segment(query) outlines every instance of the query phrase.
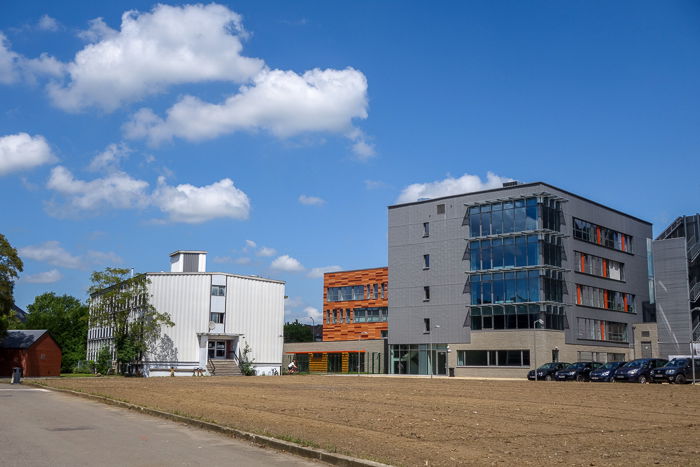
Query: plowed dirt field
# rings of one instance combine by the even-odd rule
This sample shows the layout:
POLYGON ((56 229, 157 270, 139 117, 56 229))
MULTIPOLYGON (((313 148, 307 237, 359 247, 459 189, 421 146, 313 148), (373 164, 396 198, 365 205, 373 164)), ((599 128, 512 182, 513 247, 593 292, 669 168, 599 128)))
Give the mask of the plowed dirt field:
POLYGON ((340 376, 286 376, 278 377, 153 378, 149 379, 96 378, 44 380, 44 384, 107 396, 145 406, 204 419, 248 431, 304 443, 337 452, 396 465, 446 465, 467 464, 490 465, 624 465, 635 464, 700 465, 700 386, 497 381, 340 376))

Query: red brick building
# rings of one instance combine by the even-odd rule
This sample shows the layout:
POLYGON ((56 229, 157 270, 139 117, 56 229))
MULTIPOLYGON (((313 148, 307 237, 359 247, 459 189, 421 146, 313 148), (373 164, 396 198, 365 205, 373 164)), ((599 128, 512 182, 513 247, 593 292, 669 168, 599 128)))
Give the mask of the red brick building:
POLYGON ((388 304, 388 267, 336 272, 324 274, 323 331, 323 341, 369 340, 385 338, 388 328, 387 316, 388 304))
POLYGON ((46 330, 8 330, 6 336, 0 340, 0 376, 11 376, 13 366, 22 368, 22 375, 26 377, 51 376, 60 376, 62 352, 59 346, 46 330))

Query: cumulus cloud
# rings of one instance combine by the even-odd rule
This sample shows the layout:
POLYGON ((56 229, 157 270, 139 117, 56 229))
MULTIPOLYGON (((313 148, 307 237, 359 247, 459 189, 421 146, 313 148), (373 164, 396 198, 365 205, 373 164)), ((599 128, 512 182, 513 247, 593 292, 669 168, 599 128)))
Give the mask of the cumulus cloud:
POLYGON ((62 247, 58 241, 48 241, 41 244, 19 248, 18 254, 23 258, 47 263, 51 265, 75 269, 83 267, 83 262, 80 257, 72 255, 62 247))
POLYGON ((105 150, 96 155, 91 161, 88 167, 88 170, 95 171, 112 171, 117 169, 120 160, 126 158, 131 153, 131 149, 124 143, 112 143, 105 148, 105 150))
POLYGON ((308 277, 313 278, 322 278, 325 273, 334 272, 342 270, 342 267, 338 265, 332 265, 328 266, 312 268, 307 275, 308 277))
POLYGON ((308 306, 304 308, 304 312, 307 318, 312 318, 314 323, 319 324, 323 323, 322 322, 322 314, 317 308, 310 306, 308 306))
POLYGON ((170 221, 190 223, 201 223, 212 219, 219 218, 247 219, 250 211, 250 204, 247 194, 235 187, 232 179, 226 178, 207 186, 198 187, 188 184, 183 184, 175 186, 166 185, 164 178, 160 176, 158 187, 153 196, 154 204, 169 216, 170 221))
POLYGON ((192 141, 211 139, 224 134, 242 131, 265 130, 282 139, 305 132, 327 132, 344 134, 354 140, 361 138, 361 134, 352 130, 352 119, 367 117, 367 82, 364 74, 351 68, 343 70, 313 69, 301 75, 291 71, 275 70, 264 70, 255 77, 252 85, 241 87, 240 91, 219 104, 211 104, 192 96, 186 96, 168 110, 165 118, 158 117, 152 110, 145 108, 138 111, 124 127, 125 133, 129 138, 146 138, 153 146, 176 137, 192 141))
POLYGON ((95 211, 106 207, 119 209, 142 208, 148 205, 149 201, 147 190, 149 184, 145 181, 136 179, 123 172, 117 171, 106 176, 89 181, 77 180, 70 171, 62 166, 56 166, 51 172, 47 187, 63 196, 66 200, 66 206, 51 206, 50 213, 57 216, 72 215, 79 211, 95 211))
POLYGON ((62 279, 62 274, 56 269, 52 269, 52 270, 35 274, 31 274, 23 275, 20 280, 23 282, 32 283, 39 283, 41 284, 54 283, 62 279))
POLYGON ((425 197, 429 199, 496 188, 500 188, 504 182, 512 181, 512 178, 502 177, 488 171, 485 182, 477 175, 465 174, 457 179, 449 176, 442 180, 425 183, 418 183, 410 185, 403 189, 396 202, 401 203, 413 202, 425 197))
POLYGON ((42 15, 37 24, 37 28, 40 30, 52 32, 58 31, 61 28, 57 20, 53 18, 46 14, 42 15))
POLYGON ((275 259, 271 264, 271 268, 276 270, 288 272, 299 272, 304 270, 304 268, 298 260, 294 258, 287 255, 282 255, 275 259))
POLYGON ((215 81, 246 82, 265 66, 262 60, 242 56, 242 38, 246 36, 241 16, 220 4, 172 6, 159 4, 150 12, 127 11, 122 15, 120 31, 115 31, 108 27, 101 18, 91 21, 89 29, 80 34, 81 39, 93 41, 77 53, 73 61, 67 65, 68 80, 66 84, 53 83, 49 87, 49 94, 55 105, 67 111, 77 111, 94 106, 110 112, 126 102, 134 101, 151 94, 162 92, 172 85, 215 81))
POLYGON ((11 50, 11 46, 5 35, 0 32, 0 84, 12 84, 23 80, 33 84, 38 76, 44 75, 54 77, 61 77, 65 72, 65 64, 52 57, 47 54, 41 54, 38 58, 30 59, 23 56, 11 50))
POLYGON ((10 49, 10 45, 5 35, 0 32, 0 83, 5 84, 10 84, 19 80, 19 64, 21 57, 10 49))
POLYGON ((57 160, 43 136, 38 135, 32 136, 26 133, 19 133, 0 137, 0 176, 4 175, 11 172, 30 169, 40 165, 54 162, 57 160))
POLYGON ((256 248, 257 245, 255 241, 249 240, 245 240, 246 248, 256 248))
POLYGON ((303 194, 299 196, 298 200, 302 205, 319 206, 325 204, 326 201, 321 198, 317 197, 304 195, 303 194))
POLYGON ((276 254, 276 250, 274 248, 266 247, 262 247, 255 253, 259 256, 266 257, 270 257, 276 254))

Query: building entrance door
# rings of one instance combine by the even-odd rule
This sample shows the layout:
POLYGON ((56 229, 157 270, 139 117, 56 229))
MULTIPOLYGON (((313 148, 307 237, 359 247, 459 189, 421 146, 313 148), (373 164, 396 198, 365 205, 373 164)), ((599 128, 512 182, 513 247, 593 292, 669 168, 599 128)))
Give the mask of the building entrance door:
POLYGON ((652 358, 652 349, 651 342, 641 342, 641 348, 642 358, 652 358))
POLYGON ((223 340, 209 340, 207 346, 208 344, 208 359, 226 359, 227 355, 226 349, 226 345, 227 341, 223 340))
POLYGON ((446 375, 447 373, 446 369, 447 357, 447 352, 445 351, 438 351, 437 354, 437 374, 440 375, 446 375))

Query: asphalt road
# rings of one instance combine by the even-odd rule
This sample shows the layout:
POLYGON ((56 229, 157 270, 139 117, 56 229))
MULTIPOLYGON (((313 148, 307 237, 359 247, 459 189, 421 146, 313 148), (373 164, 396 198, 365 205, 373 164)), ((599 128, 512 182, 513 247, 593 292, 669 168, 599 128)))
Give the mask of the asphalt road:
POLYGON ((64 394, 26 386, 0 384, 0 466, 153 466, 196 465, 219 466, 319 466, 320 464, 293 456, 265 449, 218 434, 176 423, 64 394))

